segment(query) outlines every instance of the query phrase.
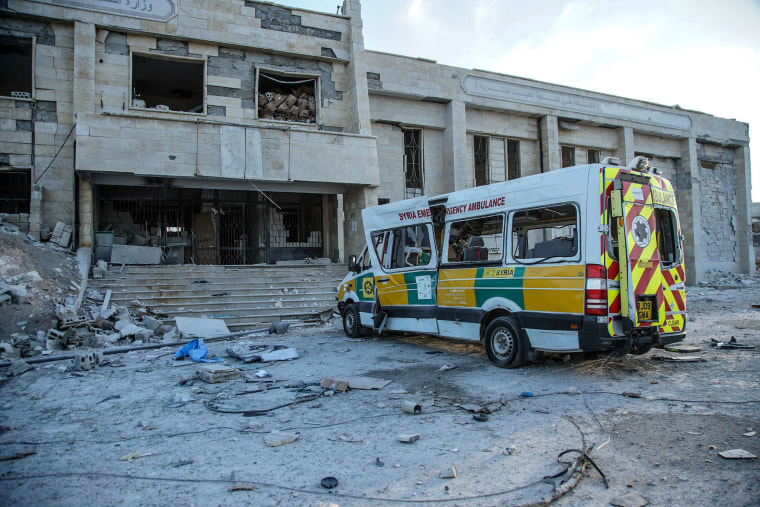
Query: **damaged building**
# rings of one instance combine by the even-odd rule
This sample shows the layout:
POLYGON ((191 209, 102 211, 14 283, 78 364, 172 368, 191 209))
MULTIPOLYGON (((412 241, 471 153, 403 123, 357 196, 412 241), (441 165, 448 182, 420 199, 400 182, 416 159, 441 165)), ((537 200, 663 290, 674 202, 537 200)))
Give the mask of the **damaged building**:
POLYGON ((364 50, 360 1, 346 0, 337 15, 248 0, 153 0, 149 2, 88 0, 2 0, 0 9, 0 214, 44 240, 59 222, 72 225, 72 246, 92 246, 106 261, 111 244, 160 247, 162 263, 240 265, 319 257, 342 263, 363 244, 361 208, 420 195, 434 195, 614 157, 626 161, 643 154, 674 183, 680 209, 690 283, 710 269, 753 272, 748 124, 705 114, 483 71, 451 67, 427 60, 364 50))

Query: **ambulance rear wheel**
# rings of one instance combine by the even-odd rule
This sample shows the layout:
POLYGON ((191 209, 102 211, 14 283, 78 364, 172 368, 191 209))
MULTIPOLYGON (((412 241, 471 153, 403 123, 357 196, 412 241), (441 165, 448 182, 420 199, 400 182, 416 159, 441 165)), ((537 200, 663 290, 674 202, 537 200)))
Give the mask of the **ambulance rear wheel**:
POLYGON ((503 368, 516 368, 520 366, 524 363, 522 351, 521 328, 515 319, 511 317, 500 317, 493 320, 486 329, 485 338, 485 347, 488 358, 497 366, 503 368))
POLYGON ((364 328, 361 324, 358 306, 355 304, 350 304, 345 307, 343 314, 343 325, 345 334, 349 337, 355 338, 361 336, 364 332, 364 328))

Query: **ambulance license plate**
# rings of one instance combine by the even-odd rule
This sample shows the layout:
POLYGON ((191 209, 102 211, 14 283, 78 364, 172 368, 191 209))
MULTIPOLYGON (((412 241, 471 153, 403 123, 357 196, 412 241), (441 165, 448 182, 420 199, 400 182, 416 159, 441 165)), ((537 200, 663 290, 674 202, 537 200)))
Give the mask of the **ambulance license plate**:
POLYGON ((653 301, 649 300, 637 300, 637 313, 638 321, 653 321, 653 301))

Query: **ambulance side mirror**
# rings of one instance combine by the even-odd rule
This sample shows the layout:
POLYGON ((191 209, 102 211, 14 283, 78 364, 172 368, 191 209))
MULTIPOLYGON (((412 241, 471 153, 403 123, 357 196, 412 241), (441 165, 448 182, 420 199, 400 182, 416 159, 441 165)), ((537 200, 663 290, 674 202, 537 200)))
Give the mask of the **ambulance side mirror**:
POLYGON ((360 271, 359 266, 357 266, 356 259, 357 261, 356 255, 350 255, 348 261, 348 269, 350 272, 354 272, 359 273, 360 271))

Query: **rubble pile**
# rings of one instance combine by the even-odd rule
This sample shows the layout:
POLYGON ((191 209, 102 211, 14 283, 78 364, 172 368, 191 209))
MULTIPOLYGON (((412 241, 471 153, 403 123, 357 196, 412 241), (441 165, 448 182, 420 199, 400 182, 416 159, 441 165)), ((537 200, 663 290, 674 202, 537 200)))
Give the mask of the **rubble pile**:
POLYGON ((752 276, 748 274, 725 271, 717 269, 710 269, 704 274, 703 279, 698 286, 704 287, 723 288, 737 288, 752 287, 760 285, 760 280, 756 276, 752 276))
POLYGON ((279 89, 275 89, 271 92, 259 93, 258 98, 258 104, 259 118, 301 122, 306 123, 315 123, 316 119, 316 105, 313 88, 309 86, 302 86, 286 91, 279 89))

